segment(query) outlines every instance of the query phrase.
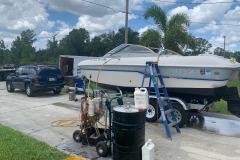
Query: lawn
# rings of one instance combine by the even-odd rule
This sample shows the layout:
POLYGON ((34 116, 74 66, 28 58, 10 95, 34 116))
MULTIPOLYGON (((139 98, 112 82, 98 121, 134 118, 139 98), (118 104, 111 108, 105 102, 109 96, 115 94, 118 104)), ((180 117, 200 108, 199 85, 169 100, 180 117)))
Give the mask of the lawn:
POLYGON ((20 132, 0 124, 0 158, 3 160, 63 160, 71 156, 62 152, 57 149, 52 147, 41 141, 39 141, 31 137, 20 132))

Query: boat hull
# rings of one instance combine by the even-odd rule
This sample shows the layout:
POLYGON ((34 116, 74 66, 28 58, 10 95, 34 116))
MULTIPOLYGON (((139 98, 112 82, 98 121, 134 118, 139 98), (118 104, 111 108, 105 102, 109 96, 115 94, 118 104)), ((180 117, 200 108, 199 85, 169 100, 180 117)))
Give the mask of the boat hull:
MULTIPOLYGON (((161 73, 166 87, 169 88, 218 88, 226 85, 232 74, 233 76, 238 75, 231 72, 239 72, 237 71, 233 71, 229 69, 209 68, 194 68, 180 67, 182 68, 176 67, 161 67, 161 73)), ((89 66, 91 67, 80 68, 88 80, 91 74, 91 81, 103 84, 115 86, 128 87, 141 87, 144 73, 144 66, 133 66, 129 67, 125 66, 119 67, 121 66, 105 66, 100 71, 98 66, 89 66)), ((145 78, 143 87, 149 87, 149 78, 145 78)), ((232 77, 233 80, 236 77, 232 77)))

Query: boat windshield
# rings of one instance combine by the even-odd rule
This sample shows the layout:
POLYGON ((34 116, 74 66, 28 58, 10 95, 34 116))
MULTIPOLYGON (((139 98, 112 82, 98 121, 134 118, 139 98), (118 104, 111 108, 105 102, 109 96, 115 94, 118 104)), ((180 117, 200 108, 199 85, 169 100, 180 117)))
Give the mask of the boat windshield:
POLYGON ((143 55, 147 56, 156 56, 158 54, 166 56, 175 55, 181 56, 181 55, 173 51, 159 48, 149 48, 144 46, 131 44, 121 44, 112 50, 108 52, 105 56, 105 57, 110 56, 134 56, 139 56, 139 52, 140 53, 142 57, 143 55))
POLYGON ((181 56, 181 55, 173 51, 165 49, 164 50, 162 49, 158 51, 158 54, 163 55, 176 55, 181 56))
POLYGON ((141 52, 145 52, 145 53, 147 52, 152 53, 154 52, 150 49, 146 47, 138 45, 124 44, 121 45, 115 48, 109 52, 107 53, 115 54, 113 53, 122 52, 128 53, 132 52, 130 53, 135 52, 139 52, 137 53, 141 52))

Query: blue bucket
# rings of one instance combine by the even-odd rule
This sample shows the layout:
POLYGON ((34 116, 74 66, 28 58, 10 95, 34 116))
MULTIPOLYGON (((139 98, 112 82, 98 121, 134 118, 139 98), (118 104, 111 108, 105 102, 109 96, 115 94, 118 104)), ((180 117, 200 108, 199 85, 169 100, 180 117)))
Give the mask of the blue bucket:
MULTIPOLYGON (((74 83, 75 83, 77 88, 82 88, 84 84, 83 81, 84 80, 78 79, 74 79, 74 83)), ((78 91, 77 89, 76 94, 84 94, 84 92, 82 91, 78 91)))

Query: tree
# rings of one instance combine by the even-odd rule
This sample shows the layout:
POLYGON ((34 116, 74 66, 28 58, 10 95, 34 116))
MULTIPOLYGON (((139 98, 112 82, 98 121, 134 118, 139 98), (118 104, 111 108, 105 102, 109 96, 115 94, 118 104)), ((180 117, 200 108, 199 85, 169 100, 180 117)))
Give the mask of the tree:
POLYGON ((153 29, 148 29, 147 31, 143 32, 142 36, 140 38, 140 44, 147 47, 161 48, 162 47, 161 44, 161 36, 158 31, 157 31, 153 29))
POLYGON ((190 34, 189 39, 187 50, 184 54, 185 55, 194 55, 203 54, 209 52, 209 50, 212 46, 213 45, 209 43, 206 39, 202 38, 197 38, 191 35, 190 34))
POLYGON ((66 37, 61 40, 59 46, 61 50, 61 54, 70 55, 74 55, 85 56, 89 54, 86 51, 86 46, 88 45, 86 44, 90 42, 90 38, 89 33, 88 31, 82 28, 78 29, 73 29, 66 37))
MULTIPOLYGON (((125 28, 120 28, 114 37, 114 47, 115 47, 119 45, 124 43, 125 39, 125 28)), ((128 28, 128 44, 139 44, 140 39, 139 38, 139 33, 136 31, 134 31, 130 28, 128 28)))
POLYGON ((0 65, 4 63, 5 51, 6 48, 3 40, 1 38, 0 43, 0 65))
MULTIPOLYGON (((237 62, 239 62, 240 64, 240 51, 237 51, 233 53, 233 58, 235 58, 237 62)), ((240 75, 239 74, 239 76, 240 76, 240 75)))
POLYGON ((111 32, 102 34, 98 36, 96 36, 93 38, 92 39, 87 48, 87 49, 91 56, 102 56, 112 49, 115 45, 114 44, 114 40, 115 32, 113 31, 111 32))
POLYGON ((35 56, 36 49, 32 46, 36 39, 34 38, 36 35, 33 30, 29 30, 29 29, 27 30, 22 32, 20 36, 17 36, 15 40, 14 40, 12 44, 11 51, 13 53, 14 57, 15 60, 14 60, 17 65, 21 65, 33 63, 35 56))
POLYGON ((214 51, 214 55, 222 56, 226 58, 231 58, 232 55, 233 57, 233 53, 229 51, 224 50, 223 48, 217 47, 214 51))
POLYGON ((151 17, 155 22, 159 29, 162 33, 162 44, 164 47, 164 48, 172 50, 176 52, 180 52, 181 50, 179 46, 179 45, 183 45, 186 44, 189 36, 188 35, 187 29, 184 27, 188 27, 190 24, 190 19, 187 15, 183 13, 180 13, 173 15, 168 21, 166 13, 159 7, 157 6, 151 6, 151 7, 147 9, 147 10, 144 14, 144 18, 147 19, 151 17))

